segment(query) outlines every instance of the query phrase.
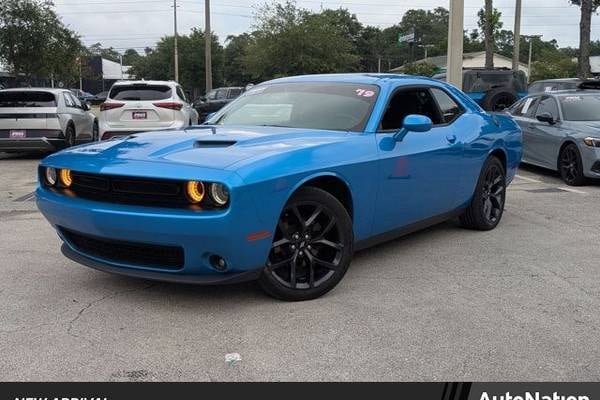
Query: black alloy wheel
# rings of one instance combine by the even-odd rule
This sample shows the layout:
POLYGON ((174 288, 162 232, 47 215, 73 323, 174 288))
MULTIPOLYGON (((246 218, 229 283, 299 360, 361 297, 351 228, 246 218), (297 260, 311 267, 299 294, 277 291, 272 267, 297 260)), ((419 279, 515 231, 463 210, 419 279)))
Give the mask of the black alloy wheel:
POLYGON ((560 153, 558 165, 561 177, 566 184, 572 186, 579 186, 585 184, 585 177, 583 174, 583 167, 579 150, 575 144, 571 143, 564 147, 560 153))
POLYGON ((351 220, 346 210, 340 202, 329 193, 314 187, 306 187, 300 189, 286 204, 278 222, 267 263, 259 282, 267 293, 279 299, 293 301, 313 299, 324 294, 333 288, 341 279, 345 273, 352 257, 353 234, 351 220))
POLYGON ((491 156, 486 161, 482 169, 473 198, 470 205, 460 217, 460 221, 462 225, 468 228, 480 230, 490 230, 496 227, 502 218, 504 208, 506 192, 506 177, 504 167, 500 160, 496 156, 491 156))

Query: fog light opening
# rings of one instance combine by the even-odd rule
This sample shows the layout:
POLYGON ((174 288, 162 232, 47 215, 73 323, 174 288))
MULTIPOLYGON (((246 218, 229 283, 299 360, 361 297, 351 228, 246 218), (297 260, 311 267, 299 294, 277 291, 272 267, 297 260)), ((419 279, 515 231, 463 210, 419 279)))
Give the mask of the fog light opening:
POLYGON ((224 271, 226 270, 228 266, 226 261, 225 260, 225 259, 220 256, 216 255, 212 255, 208 258, 210 263, 213 268, 219 271, 224 271))

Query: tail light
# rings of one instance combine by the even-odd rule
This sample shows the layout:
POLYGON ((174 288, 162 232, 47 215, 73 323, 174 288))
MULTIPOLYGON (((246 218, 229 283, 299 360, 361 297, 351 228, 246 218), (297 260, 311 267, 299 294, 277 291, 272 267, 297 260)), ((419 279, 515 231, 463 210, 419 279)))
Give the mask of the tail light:
POLYGON ((153 105, 160 108, 164 108, 179 111, 182 109, 183 105, 182 103, 174 102, 156 102, 158 103, 153 103, 153 105))
POLYGON ((126 104, 122 103, 110 102, 105 102, 100 105, 100 111, 105 111, 122 107, 126 104))

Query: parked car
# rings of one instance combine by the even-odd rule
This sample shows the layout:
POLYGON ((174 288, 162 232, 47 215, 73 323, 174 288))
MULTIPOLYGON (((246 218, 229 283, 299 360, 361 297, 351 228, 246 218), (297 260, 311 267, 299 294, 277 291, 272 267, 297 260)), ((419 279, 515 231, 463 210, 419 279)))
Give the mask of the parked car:
POLYGON ((495 229, 502 217, 507 186, 513 178, 521 158, 521 130, 508 115, 489 115, 455 87, 432 79, 381 74, 335 74, 283 78, 257 85, 211 118, 206 124, 169 132, 143 133, 118 140, 66 150, 42 160, 37 200, 39 208, 63 239, 63 254, 77 262, 106 272, 176 282, 211 283, 258 279, 265 292, 284 300, 304 300, 319 297, 334 287, 344 276, 355 250, 458 216, 465 227, 481 230, 495 229))
POLYGON ((114 137, 126 136, 135 133, 146 131, 174 129, 181 129, 198 123, 198 114, 187 100, 185 93, 179 84, 173 81, 121 81, 114 84, 111 88, 105 102, 100 105, 100 136, 102 141, 114 137))
POLYGON ((0 89, 0 151, 53 150, 95 140, 98 136, 98 123, 86 104, 82 104, 70 91, 61 89, 34 88, 0 89))
MULTIPOLYGON (((527 95, 527 79, 526 74, 522 71, 515 71, 504 68, 499 68, 491 70, 487 69, 472 68, 463 70, 463 81, 462 90, 485 110, 490 111, 500 111, 511 106, 519 99, 527 95)), ((433 75, 435 79, 446 80, 446 73, 433 75)))
POLYGON ((88 92, 86 92, 80 89, 69 89, 73 95, 77 97, 81 102, 89 102, 94 96, 94 95, 88 92))
POLYGON ((194 103, 194 107, 199 114, 200 121, 204 121, 207 116, 219 110, 224 106, 240 96, 244 91, 244 87, 225 87, 212 90, 206 96, 198 98, 194 103))
MULTIPOLYGON (((523 162, 558 171, 566 184, 576 186, 585 184, 588 178, 600 178, 600 90, 577 89, 573 90, 541 93, 528 96, 517 103, 507 111, 517 122, 523 130, 523 162)), ((585 88, 587 84, 583 83, 579 86, 585 88)))
POLYGON ((102 103, 106 101, 108 95, 108 91, 103 91, 93 96, 89 101, 90 104, 93 105, 98 105, 98 106, 102 103))
POLYGON ((554 79, 542 80, 536 81, 530 84, 528 90, 529 94, 534 94, 552 91, 565 90, 572 90, 577 89, 579 85, 582 81, 580 78, 563 78, 561 79, 554 79))

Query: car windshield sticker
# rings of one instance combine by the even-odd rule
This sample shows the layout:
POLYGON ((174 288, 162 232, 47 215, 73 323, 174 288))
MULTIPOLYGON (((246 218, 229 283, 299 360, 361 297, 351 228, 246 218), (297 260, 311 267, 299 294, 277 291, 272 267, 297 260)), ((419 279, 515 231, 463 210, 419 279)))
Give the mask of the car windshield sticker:
POLYGON ((365 97, 371 97, 375 95, 375 92, 371 90, 362 89, 358 88, 360 89, 356 89, 355 91, 358 96, 365 97))
POLYGON ((581 101, 583 100, 581 96, 567 96, 563 98, 563 101, 568 102, 574 102, 581 101))
POLYGON ((528 98, 525 103, 521 112, 523 114, 527 113, 528 110, 532 103, 534 99, 532 98, 528 98))
POLYGON ((551 86, 546 86, 544 89, 545 92, 549 92, 553 90, 553 87, 551 86))

